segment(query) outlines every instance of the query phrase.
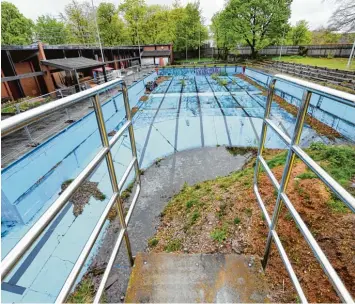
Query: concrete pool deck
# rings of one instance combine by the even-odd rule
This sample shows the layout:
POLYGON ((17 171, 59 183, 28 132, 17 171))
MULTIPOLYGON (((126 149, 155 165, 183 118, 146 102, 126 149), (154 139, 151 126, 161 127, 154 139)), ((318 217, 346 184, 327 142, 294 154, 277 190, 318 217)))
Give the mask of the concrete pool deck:
MULTIPOLYGON (((209 76, 175 76, 161 83, 145 102, 131 99, 131 106, 135 106, 139 109, 134 118, 134 128, 139 161, 143 169, 149 167, 156 159, 189 149, 222 146, 257 146, 264 112, 265 97, 255 88, 242 80, 232 76, 221 77, 229 82, 227 86, 221 86, 209 76), (181 85, 183 78, 186 85, 181 85)), ((101 145, 94 115, 90 115, 58 136, 2 174, 2 185, 9 202, 18 208, 26 219, 26 225, 13 224, 2 227, 3 257, 10 250, 59 195, 61 184, 68 179, 75 178, 101 145)), ((2 290, 3 302, 53 302, 58 294, 112 193, 106 164, 102 163, 89 179, 97 183, 99 190, 107 196, 103 202, 92 197, 80 216, 74 216, 69 203, 19 263, 6 280, 7 285, 2 290)), ((112 150, 117 178, 121 177, 131 159, 128 138, 126 133, 115 145, 112 150)), ((123 106, 118 95, 119 109, 115 110, 113 100, 104 105, 104 114, 108 132, 117 129, 124 118, 123 106)), ((272 119, 288 133, 292 134, 295 118, 273 103, 272 112, 272 119)), ((331 142, 327 138, 319 136, 310 126, 305 126, 302 136, 302 145, 306 146, 315 141, 331 142)), ((284 148, 282 142, 273 134, 268 133, 266 147, 271 148, 284 148)), ((174 180, 170 174, 170 179, 165 180, 164 186, 160 184, 152 184, 148 189, 157 189, 174 185, 174 180)), ((223 162, 223 155, 219 155, 207 166, 217 169, 223 162)), ((131 220, 131 225, 144 231, 146 223, 143 216, 139 221, 131 220)), ((227 161, 228 170, 234 171, 239 167, 227 161)), ((174 168, 182 176, 188 173, 188 168, 182 172, 175 163, 174 168)), ((132 217, 134 217, 144 197, 142 194, 132 217)), ((101 242, 98 242, 90 257, 94 256, 101 242)), ((133 173, 126 184, 133 179, 133 173)), ((90 263, 89 258, 84 271, 90 263)), ((149 205, 152 209, 154 204, 149 205)))

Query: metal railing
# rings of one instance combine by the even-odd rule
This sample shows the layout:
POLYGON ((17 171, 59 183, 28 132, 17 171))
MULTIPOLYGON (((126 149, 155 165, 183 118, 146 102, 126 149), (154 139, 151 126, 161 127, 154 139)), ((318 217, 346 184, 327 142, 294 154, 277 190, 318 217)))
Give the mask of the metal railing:
POLYGON ((93 98, 93 103, 99 131, 102 143, 102 147, 100 150, 90 162, 61 194, 57 199, 43 214, 1 262, 1 277, 3 281, 45 229, 64 207, 69 202, 70 198, 79 187, 93 172, 105 158, 107 165, 113 191, 113 193, 106 207, 100 217, 61 290, 56 300, 57 303, 62 303, 70 293, 79 274, 108 216, 110 210, 115 204, 119 217, 121 229, 95 298, 94 303, 98 303, 103 292, 105 285, 123 239, 125 240, 128 255, 131 265, 133 265, 134 257, 133 257, 128 234, 127 227, 138 198, 141 189, 140 180, 140 172, 138 162, 130 107, 127 87, 124 81, 117 79, 79 93, 64 98, 20 114, 1 122, 1 136, 3 137, 47 116, 56 111, 83 100, 87 98, 93 98), (99 94, 116 87, 121 86, 126 114, 126 121, 117 133, 109 140, 107 133, 100 100, 99 94), (112 158, 111 149, 114 145, 128 128, 132 151, 132 160, 118 183, 112 158), (129 175, 133 168, 135 169, 136 191, 126 216, 124 216, 122 201, 120 194, 124 185, 127 180, 129 175))
POLYGON ((303 127, 309 104, 313 93, 323 96, 330 96, 338 102, 346 104, 355 107, 355 96, 350 94, 291 77, 282 75, 276 75, 270 82, 268 95, 266 103, 259 148, 255 167, 253 188, 258 202, 265 218, 269 229, 264 256, 262 262, 263 267, 265 270, 270 252, 272 240, 274 242, 286 267, 286 269, 299 296, 301 302, 307 302, 306 298, 296 274, 293 268, 276 230, 279 216, 284 203, 299 229, 324 271, 342 301, 348 303, 353 303, 353 299, 317 242, 288 197, 286 193, 286 189, 289 181, 292 169, 296 156, 310 168, 330 189, 344 203, 349 207, 352 212, 355 212, 355 198, 349 193, 315 162, 299 145, 303 127), (270 113, 275 87, 277 81, 285 82, 304 87, 304 93, 297 117, 294 131, 292 139, 270 119, 270 113), (278 135, 288 147, 288 152, 282 177, 280 184, 262 156, 264 148, 268 126, 278 135), (276 202, 271 219, 268 213, 258 188, 258 178, 260 171, 260 164, 269 177, 273 185, 278 191, 276 202))

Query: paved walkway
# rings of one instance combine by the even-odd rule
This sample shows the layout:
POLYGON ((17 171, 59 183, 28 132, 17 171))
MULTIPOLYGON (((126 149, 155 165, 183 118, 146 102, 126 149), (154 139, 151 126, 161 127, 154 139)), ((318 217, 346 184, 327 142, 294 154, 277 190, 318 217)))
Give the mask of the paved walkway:
MULTIPOLYGON (((190 186, 199 182, 227 175, 233 171, 241 169, 248 159, 249 155, 243 156, 233 156, 223 147, 208 147, 184 151, 176 153, 164 159, 148 168, 142 176, 142 188, 141 193, 129 225, 129 234, 134 254, 145 251, 147 246, 148 239, 154 235, 160 220, 160 215, 170 198, 181 190, 186 181, 190 186)), ((121 302, 124 298, 131 270, 129 265, 124 243, 123 244, 108 281, 106 293, 108 302, 121 302)), ((112 249, 112 245, 116 240, 119 226, 116 221, 110 225, 95 258, 93 260, 92 266, 100 268, 104 268, 112 249)), ((101 277, 95 277, 95 284, 99 283, 101 277)))

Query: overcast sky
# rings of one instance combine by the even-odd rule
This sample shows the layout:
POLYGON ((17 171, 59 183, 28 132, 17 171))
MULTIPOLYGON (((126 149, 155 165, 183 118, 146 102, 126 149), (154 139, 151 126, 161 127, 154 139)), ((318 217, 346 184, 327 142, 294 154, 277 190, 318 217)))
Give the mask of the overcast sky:
MULTIPOLYGON (((293 25, 299 20, 304 19, 308 21, 312 30, 320 26, 326 26, 329 18, 334 8, 334 2, 330 1, 316 0, 293 0, 292 8, 291 23, 293 25)), ((34 20, 40 15, 49 14, 57 16, 65 8, 63 7, 71 1, 69 0, 6 0, 16 5, 25 16, 34 20)), ((207 24, 209 24, 211 18, 215 12, 223 8, 224 0, 200 0, 201 7, 207 24)), ((145 0, 149 4, 171 4, 173 0, 145 0)), ((107 0, 117 5, 123 0, 107 0)), ((105 0, 94 0, 95 5, 97 5, 105 0)), ((186 4, 189 0, 182 0, 182 4, 186 4)))

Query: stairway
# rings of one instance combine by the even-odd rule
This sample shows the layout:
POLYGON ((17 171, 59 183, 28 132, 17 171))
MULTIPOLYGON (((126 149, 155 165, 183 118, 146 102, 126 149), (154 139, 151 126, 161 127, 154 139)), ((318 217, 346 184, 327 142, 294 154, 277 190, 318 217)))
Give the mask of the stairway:
POLYGON ((267 286, 259 260, 251 256, 228 254, 183 254, 161 253, 140 253, 136 255, 135 263, 131 275, 125 299, 125 303, 204 303, 269 302, 267 295, 267 286))

